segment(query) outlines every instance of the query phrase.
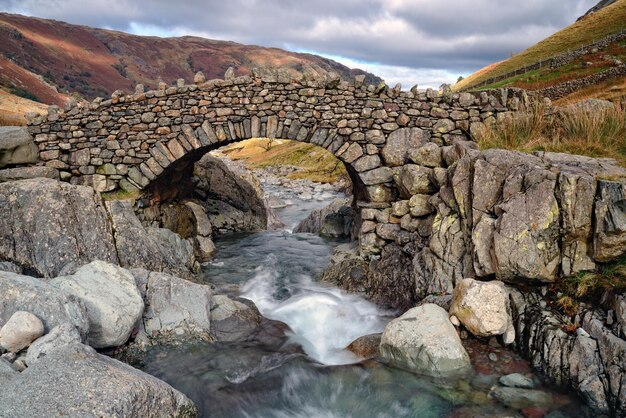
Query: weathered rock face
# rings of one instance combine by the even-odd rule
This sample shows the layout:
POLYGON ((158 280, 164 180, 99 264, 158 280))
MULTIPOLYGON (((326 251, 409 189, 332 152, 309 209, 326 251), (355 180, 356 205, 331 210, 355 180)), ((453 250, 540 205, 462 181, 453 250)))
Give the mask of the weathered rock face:
POLYGON ((435 376, 452 376, 466 373, 471 368, 469 356, 463 347, 454 327, 449 321, 447 312, 435 304, 426 304, 409 310, 400 317, 390 322, 383 333, 380 346, 380 351, 382 358, 395 365, 420 374, 435 376))
POLYGON ((513 342, 514 334, 510 312, 508 291, 503 283, 499 281, 482 282, 471 279, 463 279, 456 284, 449 315, 455 315, 464 326, 474 335, 480 337, 488 337, 500 335, 508 332, 507 343, 513 342))
POLYGON ((142 417, 150 416, 161 417, 197 417, 196 407, 188 398, 165 383, 153 377, 116 360, 96 353, 92 348, 81 345, 71 345, 54 351, 45 357, 45 361, 37 361, 20 374, 13 377, 0 390, 0 416, 20 417, 49 416, 69 416, 96 417, 109 416, 142 417))
POLYGON ((511 289, 511 300, 518 347, 526 357, 530 359, 533 367, 541 371, 555 384, 569 386, 576 390, 587 403, 599 412, 612 414, 616 416, 623 416, 626 410, 626 401, 623 395, 626 383, 623 373, 626 362, 626 341, 616 336, 606 324, 606 315, 596 310, 584 310, 581 314, 581 327, 577 333, 566 332, 563 328, 560 316, 545 308, 540 295, 532 293, 524 293, 511 289))
POLYGON ((351 206, 351 199, 347 198, 343 199, 335 199, 326 207, 312 211, 308 217, 300 222, 293 232, 296 233, 314 233, 324 237, 333 238, 350 238, 354 219, 354 212, 351 206))
POLYGON ((197 179, 196 189, 203 193, 206 199, 209 218, 212 225, 216 228, 216 232, 228 230, 253 231, 267 228, 268 214, 265 205, 263 192, 257 179, 243 170, 237 170, 235 166, 228 166, 221 160, 208 154, 195 164, 194 174, 197 179))
POLYGON ((100 260, 128 267, 145 267, 155 271, 168 270, 184 273, 189 270, 190 259, 181 259, 150 237, 137 219, 129 203, 120 201, 106 202, 90 187, 72 185, 48 179, 38 179, 0 183, 0 259, 12 262, 20 266, 29 274, 46 277, 56 277, 64 271, 75 269, 94 260, 100 260))
POLYGON ((51 280, 50 284, 79 299, 85 304, 89 321, 89 332, 87 336, 87 343, 94 348, 115 347, 120 346, 128 340, 133 329, 141 317, 144 309, 143 300, 135 283, 135 279, 128 271, 117 266, 100 261, 95 261, 78 269, 74 275, 58 277, 51 280))
POLYGON ((58 288, 34 278, 7 272, 0 272, 0 295, 4 295, 0 300, 0 324, 4 325, 16 311, 27 311, 34 315, 43 322, 46 333, 57 326, 68 323, 75 327, 83 337, 87 334, 89 327, 86 309, 83 302, 79 299, 63 292, 58 288))
POLYGON ((9 165, 25 164, 38 162, 39 157, 39 149, 35 144, 31 135, 26 127, 8 126, 10 127, 0 127, 0 168, 9 165))
POLYGON ((44 330, 44 326, 41 320, 29 312, 21 311, 16 311, 9 319, 0 330, 0 346, 12 353, 16 353, 27 347, 36 339, 43 335, 44 330))

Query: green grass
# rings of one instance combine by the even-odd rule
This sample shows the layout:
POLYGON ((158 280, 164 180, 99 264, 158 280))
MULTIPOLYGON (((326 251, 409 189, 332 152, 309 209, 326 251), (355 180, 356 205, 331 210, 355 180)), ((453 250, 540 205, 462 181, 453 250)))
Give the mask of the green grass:
POLYGON ((513 71, 560 54, 601 39, 626 27, 626 0, 618 0, 616 3, 588 16, 560 31, 522 52, 500 63, 492 69, 467 78, 454 86, 454 90, 466 89, 485 80, 513 71))
POLYGON ((485 129, 475 139, 482 149, 497 148, 522 151, 524 152, 541 151, 562 152, 597 157, 615 158, 621 166, 626 166, 626 110, 619 107, 610 110, 592 111, 579 111, 553 115, 548 115, 543 107, 539 106, 527 114, 520 114, 485 129))

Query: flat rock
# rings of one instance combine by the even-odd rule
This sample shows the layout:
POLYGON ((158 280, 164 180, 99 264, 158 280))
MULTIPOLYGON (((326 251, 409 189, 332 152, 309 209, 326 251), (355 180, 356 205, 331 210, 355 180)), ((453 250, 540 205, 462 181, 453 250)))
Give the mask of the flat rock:
POLYGON ((37 178, 42 178, 59 179, 59 171, 55 168, 43 166, 34 166, 32 167, 20 167, 4 169, 0 170, 0 182, 3 182, 19 180, 37 178))
POLYGON ((529 389, 533 389, 537 386, 535 382, 530 378, 520 373, 514 373, 500 377, 499 381, 501 385, 509 387, 522 388, 529 389))

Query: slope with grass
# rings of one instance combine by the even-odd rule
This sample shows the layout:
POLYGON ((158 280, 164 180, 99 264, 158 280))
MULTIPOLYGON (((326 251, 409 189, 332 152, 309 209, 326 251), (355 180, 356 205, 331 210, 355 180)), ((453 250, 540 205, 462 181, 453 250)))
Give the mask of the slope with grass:
POLYGON ((626 166, 626 111, 618 106, 602 110, 571 107, 558 113, 550 113, 543 107, 539 106, 531 112, 507 119, 483 130, 476 139, 481 149, 498 148, 528 152, 539 151, 561 152, 595 157, 612 158, 618 161, 619 165, 626 166))
MULTIPOLYGON (((626 29, 626 0, 618 0, 612 4, 584 17, 575 23, 522 52, 508 59, 497 64, 486 68, 454 85, 453 89, 457 91, 470 89, 479 83, 522 68, 591 43, 626 29)), ((621 56, 624 52, 624 46, 623 42, 618 45, 612 45, 609 50, 599 52, 597 57, 587 56, 580 59, 565 68, 559 68, 557 72, 548 68, 538 70, 504 80, 499 83, 484 87, 499 87, 513 85, 526 88, 541 88, 559 83, 565 80, 583 76, 600 70, 610 64, 601 58, 605 55, 615 53, 621 56), (581 69, 580 62, 592 62, 592 65, 581 69), (619 51, 612 51, 611 48, 617 48, 619 51)))
POLYGON ((231 159, 243 161, 247 167, 252 169, 276 166, 293 166, 299 169, 288 175, 288 178, 296 179, 305 178, 316 182, 333 183, 343 179, 349 179, 344 165, 336 157, 326 150, 313 144, 309 144, 295 141, 259 138, 255 138, 233 144, 220 150, 231 159))

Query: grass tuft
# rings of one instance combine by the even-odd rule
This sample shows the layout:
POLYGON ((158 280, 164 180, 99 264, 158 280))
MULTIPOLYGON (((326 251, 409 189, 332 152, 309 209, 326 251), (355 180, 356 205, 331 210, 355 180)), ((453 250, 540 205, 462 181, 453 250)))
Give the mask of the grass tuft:
POLYGON ((594 157, 615 158, 621 166, 626 166, 626 110, 618 106, 610 109, 598 110, 575 110, 553 114, 548 114, 543 106, 538 106, 530 112, 513 116, 484 129, 475 139, 482 149, 497 148, 527 152, 540 151, 559 152, 583 155, 594 157))

